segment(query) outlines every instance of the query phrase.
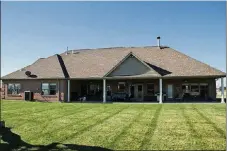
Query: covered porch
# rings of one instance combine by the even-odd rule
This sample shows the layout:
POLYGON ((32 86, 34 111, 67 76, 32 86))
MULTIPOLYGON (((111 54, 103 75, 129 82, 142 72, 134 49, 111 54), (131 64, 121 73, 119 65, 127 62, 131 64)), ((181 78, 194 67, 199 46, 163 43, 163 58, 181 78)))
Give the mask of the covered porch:
MULTIPOLYGON (((187 102, 206 101, 208 102, 216 100, 216 84, 214 78, 200 78, 178 79, 164 79, 160 78, 154 79, 120 79, 106 78, 104 79, 74 79, 68 80, 68 102, 85 102, 89 101, 96 102, 142 102, 154 102, 158 103, 169 102, 187 102)), ((224 92, 223 77, 222 80, 222 85, 223 89, 221 102, 224 103, 224 92)))

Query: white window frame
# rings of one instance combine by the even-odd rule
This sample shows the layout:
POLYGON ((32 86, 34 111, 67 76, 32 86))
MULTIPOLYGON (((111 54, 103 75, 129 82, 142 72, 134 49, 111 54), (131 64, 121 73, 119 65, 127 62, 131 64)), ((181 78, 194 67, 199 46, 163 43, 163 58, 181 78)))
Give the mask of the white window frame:
POLYGON ((57 83, 53 82, 45 82, 41 83, 41 89, 42 93, 41 91, 42 95, 53 95, 53 96, 57 94, 57 83), (55 92, 56 90, 55 94, 50 94, 50 90, 54 90, 49 88, 51 87, 50 86, 51 84, 55 84, 56 85, 55 92), (48 94, 44 94, 43 91, 43 84, 48 84, 48 89, 44 89, 47 90, 48 90, 48 94))
POLYGON ((7 90, 7 94, 12 95, 18 95, 21 93, 19 92, 21 89, 21 84, 19 83, 8 83, 7 87, 8 85, 7 90), (9 85, 13 85, 13 88, 12 93, 9 93, 9 85), (19 84, 19 89, 15 89, 17 84, 18 86, 19 84))

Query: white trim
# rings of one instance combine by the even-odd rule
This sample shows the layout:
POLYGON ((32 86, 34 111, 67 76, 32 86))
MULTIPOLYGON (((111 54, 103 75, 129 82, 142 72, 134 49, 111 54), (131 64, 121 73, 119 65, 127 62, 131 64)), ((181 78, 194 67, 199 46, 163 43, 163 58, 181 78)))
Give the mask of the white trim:
POLYGON ((103 79, 103 103, 106 103, 106 79, 103 79))
MULTIPOLYGON (((226 75, 198 75, 196 76, 162 76, 162 79, 181 79, 186 78, 190 79, 197 78, 214 78, 218 79, 216 78, 226 77, 226 75)), ((102 77, 80 77, 80 78, 78 77, 74 78, 70 77, 71 80, 86 80, 90 79, 95 80, 100 80, 104 78, 102 77)), ((13 79, 5 78, 1 78, 2 81, 7 80, 11 81, 16 80, 35 80, 32 78, 17 78, 13 79)), ((67 78, 58 78, 55 77, 51 78, 36 78, 36 80, 53 80, 58 79, 67 80, 67 78)), ((161 76, 147 76, 145 77, 136 77, 134 78, 138 79, 136 78, 141 79, 147 78, 146 79, 148 78, 157 79, 161 76)), ((107 78, 112 79, 117 79, 114 77, 105 77, 107 80, 107 78)), ((128 77, 123 76, 125 77, 123 78, 128 78, 130 79, 129 75, 128 77)))
POLYGON ((145 66, 150 70, 152 70, 159 76, 155 76, 158 77, 161 75, 152 68, 148 65, 142 60, 133 53, 131 52, 129 52, 123 59, 114 66, 111 70, 106 73, 103 77, 107 77, 109 75, 118 67, 127 59, 132 55, 134 57, 138 60, 145 66))
POLYGON ((68 95, 67 102, 70 102, 70 80, 68 80, 68 95))
POLYGON ((224 81, 222 77, 221 79, 221 103, 225 103, 224 100, 224 81))
POLYGON ((160 78, 159 81, 159 103, 162 103, 162 78, 160 78))

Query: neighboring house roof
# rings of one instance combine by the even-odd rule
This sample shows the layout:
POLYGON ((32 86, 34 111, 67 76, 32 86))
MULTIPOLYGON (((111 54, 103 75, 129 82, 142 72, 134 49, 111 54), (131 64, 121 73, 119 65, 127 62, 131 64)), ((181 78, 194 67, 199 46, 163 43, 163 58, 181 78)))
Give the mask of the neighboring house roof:
MULTIPOLYGON (((31 65, 24 68, 37 76, 36 78, 42 79, 49 78, 102 78, 106 76, 112 70, 130 54, 132 54, 144 64, 145 64, 158 73, 157 77, 163 76, 164 77, 199 77, 203 76, 224 77, 225 73, 208 65, 201 62, 179 52, 171 48, 167 47, 161 47, 161 48, 154 46, 150 46, 146 47, 120 47, 110 48, 90 49, 76 50, 72 51, 68 51, 66 56, 66 52, 59 55, 55 55, 44 59, 40 59, 31 65)), ((1 78, 4 79, 28 79, 33 77, 27 77, 24 72, 19 70, 14 72, 1 78)), ((149 71, 148 74, 140 75, 128 76, 131 77, 149 77, 149 71)))

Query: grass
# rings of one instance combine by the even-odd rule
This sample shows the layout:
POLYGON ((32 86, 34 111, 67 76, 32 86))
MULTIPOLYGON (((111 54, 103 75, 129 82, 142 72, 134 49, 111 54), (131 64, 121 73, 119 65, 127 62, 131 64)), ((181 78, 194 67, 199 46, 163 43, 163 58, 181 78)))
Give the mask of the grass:
POLYGON ((21 137, 21 140, 34 147, 49 147, 48 149, 55 148, 52 143, 56 142, 62 147, 69 150, 82 149, 95 146, 103 149, 122 150, 210 150, 225 150, 226 146, 226 111, 225 104, 93 104, 71 103, 46 103, 34 102, 12 101, 2 101, 2 118, 6 121, 6 126, 11 128, 12 133, 21 137))
MULTIPOLYGON (((218 91, 216 94, 216 98, 221 98, 221 91, 218 91)), ((226 98, 226 89, 224 92, 224 98, 226 98)))

